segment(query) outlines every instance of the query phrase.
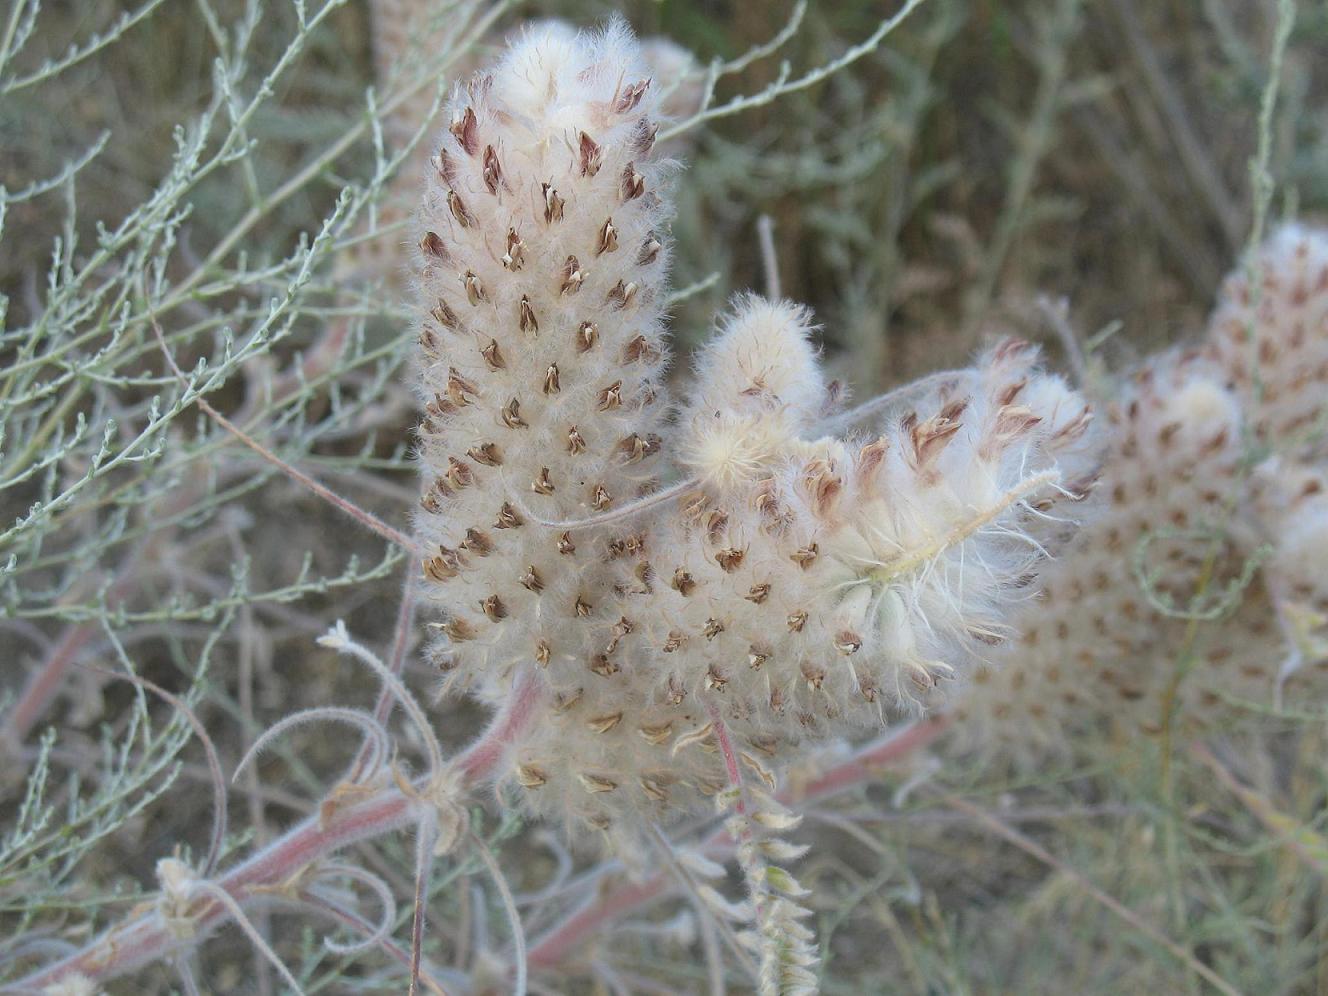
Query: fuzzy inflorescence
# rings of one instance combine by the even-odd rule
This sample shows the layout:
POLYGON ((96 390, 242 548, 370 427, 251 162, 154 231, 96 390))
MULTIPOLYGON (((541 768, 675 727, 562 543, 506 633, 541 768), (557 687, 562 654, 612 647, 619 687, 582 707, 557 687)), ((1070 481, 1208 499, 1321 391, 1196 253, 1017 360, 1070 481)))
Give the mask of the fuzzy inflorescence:
POLYGON ((1328 232, 1290 223, 1275 232, 1261 248, 1228 276, 1210 321, 1204 348, 1241 402, 1249 429, 1259 442, 1298 459, 1321 460, 1328 452, 1324 442, 1328 431, 1328 232))
POLYGON ((1321 686, 1328 653, 1322 630, 1328 613, 1328 507, 1323 441, 1328 391, 1328 234, 1289 225, 1279 231, 1228 278, 1204 339, 1197 348, 1153 358, 1133 375, 1105 411, 1110 448, 1100 487, 1085 512, 1087 523, 1049 572, 1044 591, 1015 622, 1021 635, 998 654, 1000 666, 981 676, 955 711, 963 740, 972 746, 1002 747, 1026 758, 1047 747, 1065 751, 1073 733, 1107 728, 1149 733, 1208 730, 1249 711, 1273 707, 1308 686, 1321 686))
MULTIPOLYGON (((1032 348, 1009 341, 934 389, 869 437, 804 439, 798 425, 814 426, 815 410, 798 397, 817 381, 815 369, 787 379, 787 401, 766 371, 774 354, 793 354, 799 364, 814 368, 814 357, 785 346, 768 330, 744 343, 753 323, 735 320, 703 357, 698 390, 683 411, 679 443, 682 454, 713 445, 713 434, 760 440, 761 455, 743 461, 743 472, 704 477, 682 501, 682 514, 660 525, 673 558, 666 564, 669 583, 654 594, 653 621, 667 631, 644 637, 648 646, 679 644, 679 655, 656 669, 659 695, 717 695, 731 723, 757 737, 765 729, 790 737, 834 735, 884 721, 891 707, 932 703, 1006 637, 1009 605, 1026 587, 1043 549, 1032 535, 1055 504, 1081 496, 1091 483, 1093 459, 1086 406, 1057 380, 1036 372, 1032 348), (715 380, 722 380, 730 393, 720 402, 715 380)), ((801 327, 790 320, 785 335, 796 342, 801 327)))
POLYGON ((476 76, 454 104, 421 211, 421 290, 429 312, 421 330, 421 378, 428 392, 420 446, 430 477, 419 522, 422 536, 438 551, 424 566, 447 607, 435 659, 490 702, 502 698, 509 670, 519 662, 562 663, 575 652, 560 636, 568 619, 591 619, 604 613, 577 595, 619 579, 603 541, 541 526, 544 522, 603 512, 652 488, 664 410, 662 293, 668 252, 660 237, 668 212, 658 193, 665 169, 652 155, 655 106, 648 77, 635 76, 630 39, 617 27, 580 46, 568 46, 562 32, 550 29, 527 36, 491 74, 476 76))
POLYGON ((512 747, 505 783, 539 815, 613 832, 694 809, 729 783, 716 741, 731 729, 737 757, 761 782, 805 744, 879 725, 899 710, 936 704, 1011 634, 1008 613, 1037 586, 1038 564, 1068 525, 1055 509, 1080 498, 1091 483, 1098 454, 1084 400, 1037 366, 1035 349, 1010 341, 986 353, 973 368, 924 386, 869 433, 839 437, 830 430, 854 420, 839 413, 819 368, 810 315, 794 305, 740 297, 700 355, 688 394, 670 420, 662 382, 667 353, 662 305, 668 257, 669 165, 654 148, 660 92, 627 31, 617 24, 598 34, 573 36, 557 25, 534 28, 455 95, 431 167, 418 232, 421 297, 419 376, 427 415, 419 428, 425 488, 418 524, 426 585, 442 616, 430 652, 446 683, 496 707, 519 674, 535 669, 548 689, 549 709, 512 747))
MULTIPOLYGON (((384 150, 393 155, 411 150, 423 129, 439 116, 437 74, 445 70, 449 78, 466 78, 481 66, 479 52, 457 52, 452 36, 456 28, 445 12, 429 0, 371 0, 368 6, 375 78, 383 93, 404 85, 405 95, 383 119, 384 150)), ((403 285, 408 271, 401 252, 418 200, 430 168, 428 155, 406 154, 395 174, 375 219, 380 236, 357 241, 340 262, 344 271, 353 272, 361 282, 381 281, 391 293, 406 293, 403 285)), ((640 42, 641 65, 656 86, 660 108, 668 118, 694 113, 701 100, 700 78, 691 53, 667 38, 653 37, 640 42)), ((520 31, 541 33, 547 44, 573 43, 578 30, 561 20, 534 21, 520 31)), ((683 139, 664 144, 665 155, 684 152, 689 143, 683 139)))

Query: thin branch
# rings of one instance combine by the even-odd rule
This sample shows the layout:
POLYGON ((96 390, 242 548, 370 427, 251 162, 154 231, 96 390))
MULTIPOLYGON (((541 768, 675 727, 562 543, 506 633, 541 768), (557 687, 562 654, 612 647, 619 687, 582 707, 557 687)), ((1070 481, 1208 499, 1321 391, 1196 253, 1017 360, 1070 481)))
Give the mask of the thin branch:
POLYGON ((704 123, 767 105, 786 95, 810 88, 876 50, 885 38, 925 0, 908 0, 895 15, 882 21, 878 27, 867 39, 847 50, 842 56, 796 78, 790 79, 788 64, 783 65, 777 79, 763 90, 755 94, 738 96, 719 106, 709 107, 658 134, 658 140, 662 142, 672 139, 704 123))
MULTIPOLYGON (((366 735, 360 752, 364 760, 359 773, 375 772, 390 753, 390 739, 386 731, 373 716, 359 710, 343 707, 328 706, 313 708, 287 715, 260 735, 249 748, 236 766, 231 781, 237 780, 245 769, 269 743, 294 727, 313 722, 340 722, 358 727, 366 735)), ((354 783, 361 781, 360 776, 347 779, 354 783)))
MULTIPOLYGON (((289 893, 299 882, 300 873, 308 866, 355 843, 381 837, 421 822, 420 798, 394 786, 366 797, 334 791, 305 820, 213 882, 239 905, 289 893)), ((8 988, 22 991, 39 990, 79 974, 96 983, 123 976, 153 962, 193 949, 200 941, 228 919, 230 907, 212 896, 191 913, 192 936, 181 939, 157 911, 136 914, 113 926, 66 956, 11 983, 8 988)), ((547 693, 542 680, 533 668, 516 681, 510 700, 483 736, 452 763, 467 785, 474 786, 489 778, 511 742, 537 715, 547 693)))
POLYGON ((213 820, 207 852, 200 871, 203 876, 210 876, 220 856, 224 837, 228 827, 227 789, 221 763, 214 744, 204 725, 192 709, 181 699, 150 680, 134 674, 117 672, 92 665, 81 664, 82 669, 118 680, 124 680, 149 691, 171 705, 191 727, 205 753, 208 771, 213 793, 213 820))
POLYGON ((1225 238, 1227 251, 1235 250, 1240 240, 1241 218, 1235 199, 1226 188, 1220 173, 1209 153, 1210 146, 1204 143, 1195 132, 1191 124, 1194 119, 1169 79, 1156 51, 1145 32, 1142 19, 1132 0, 1113 0, 1117 19, 1141 69, 1145 83, 1166 120, 1166 132, 1175 146, 1184 169, 1212 212, 1225 238))
POLYGON ((421 967, 429 881, 433 865, 435 848, 439 838, 437 820, 431 815, 429 819, 422 820, 417 830, 415 854, 415 880, 413 904, 410 958, 409 996, 417 996, 421 979, 421 967))
POLYGON ((396 905, 390 886, 376 875, 358 866, 342 863, 326 863, 319 868, 320 881, 336 875, 343 875, 368 887, 375 895, 381 905, 381 913, 378 924, 372 927, 360 941, 349 944, 343 944, 324 937, 324 946, 335 954, 351 954, 376 945, 390 934, 396 915, 396 905))
POLYGON ((757 218, 757 231, 759 248, 763 266, 766 295, 773 300, 779 300, 782 296, 777 253, 774 240, 774 222, 770 215, 763 213, 757 218))
MULTIPOLYGON (((192 401, 219 426, 290 478, 367 528, 417 557, 424 557, 424 550, 414 540, 385 523, 377 517, 337 494, 282 459, 250 436, 224 416, 199 393, 192 401)), ((180 383, 187 398, 192 389, 192 385, 179 366, 166 343, 161 327, 153 314, 151 318, 151 326, 165 360, 180 383)))
POLYGON ((214 883, 203 881, 194 886, 198 891, 212 898, 225 909, 231 919, 244 933, 249 941, 278 972, 297 995, 302 994, 303 990, 291 972, 251 922, 238 902, 228 891, 214 883))
POLYGON ((471 838, 473 846, 497 888, 505 910, 513 936, 515 972, 514 996, 526 996, 527 989, 528 961, 525 934, 517 906, 508 884, 502 871, 490 850, 478 836, 472 833, 471 838))

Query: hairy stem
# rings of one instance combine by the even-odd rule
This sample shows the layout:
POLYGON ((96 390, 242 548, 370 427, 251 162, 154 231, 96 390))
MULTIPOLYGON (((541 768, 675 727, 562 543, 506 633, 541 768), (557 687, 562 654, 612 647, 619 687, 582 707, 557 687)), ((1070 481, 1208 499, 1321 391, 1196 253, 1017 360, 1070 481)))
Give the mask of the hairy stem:
MULTIPOLYGON (((380 837, 420 822, 419 801, 399 788, 389 788, 354 803, 338 802, 336 790, 322 801, 312 816, 211 883, 241 906, 271 896, 298 895, 301 875, 310 865, 354 843, 380 837)), ((5 992, 25 992, 43 989, 65 979, 80 975, 95 983, 126 975, 154 961, 189 951, 230 916, 224 903, 204 895, 189 912, 190 933, 182 937, 154 906, 138 906, 130 918, 106 931, 75 952, 7 986, 5 992)), ((544 686, 538 675, 530 671, 517 681, 507 706, 481 738, 453 761, 471 788, 482 783, 493 773, 508 743, 529 723, 544 698, 544 686)))

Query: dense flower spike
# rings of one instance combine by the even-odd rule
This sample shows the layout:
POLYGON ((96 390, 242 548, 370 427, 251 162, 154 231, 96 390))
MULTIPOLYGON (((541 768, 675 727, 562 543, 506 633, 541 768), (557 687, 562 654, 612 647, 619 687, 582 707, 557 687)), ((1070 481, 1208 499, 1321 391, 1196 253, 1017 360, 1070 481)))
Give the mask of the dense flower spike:
MULTIPOLYGON (((453 53, 453 19, 435 0, 370 0, 369 7, 373 60, 380 101, 400 87, 414 88, 384 119, 384 138, 390 155, 402 150, 429 118, 437 93, 434 74, 428 72, 437 53, 453 53), (421 63, 427 77, 422 84, 408 79, 421 63)), ((376 223, 388 234, 356 242, 341 263, 343 271, 353 271, 361 281, 380 280, 393 291, 403 291, 409 268, 402 260, 402 246, 408 236, 395 228, 413 215, 430 167, 428 155, 407 155, 392 181, 376 223)), ((667 38, 648 38, 641 41, 639 59, 665 119, 685 116, 697 110, 703 94, 702 79, 692 54, 667 38)), ((546 44, 575 44, 576 29, 564 21, 537 21, 519 30, 542 33, 546 44)), ((447 68, 449 78, 464 78, 480 67, 474 55, 469 53, 447 68)), ((691 139, 684 137, 661 145, 661 155, 672 156, 690 152, 691 139)))
MULTIPOLYGON (((1084 516, 1089 522, 1049 571, 1043 591, 1015 621, 1020 638, 995 655, 997 666, 979 676, 957 711, 957 729, 972 743, 994 742, 1022 749, 1058 738, 1098 716, 1131 717, 1136 725, 1156 730, 1187 622, 1181 615, 1192 596, 1213 544, 1224 544, 1219 528, 1227 518, 1240 469, 1240 411, 1236 400, 1208 366, 1191 356, 1149 366, 1134 379, 1125 398, 1106 409, 1111 445, 1100 486, 1084 516), (1145 572, 1164 571, 1143 591, 1134 568, 1141 563, 1145 572)), ((1240 561, 1242 551, 1216 550, 1223 568, 1240 561)), ((1197 680, 1186 688, 1197 691, 1204 683, 1197 680)))
POLYGON ((1186 732, 1210 728, 1247 710, 1275 705, 1307 685, 1322 686, 1328 654, 1323 628, 1328 616, 1328 483, 1322 458, 1323 379, 1328 361, 1328 237, 1293 225, 1278 232, 1228 281, 1201 350, 1152 359, 1135 375, 1122 400, 1107 409, 1111 445, 1098 495, 1086 513, 1088 523, 1050 570, 1044 595, 1013 621, 1022 636, 995 656, 996 666, 971 687, 955 714, 962 741, 984 749, 998 744, 1027 759, 1044 747, 1066 749, 1074 732, 1107 728, 1156 733, 1167 727, 1186 732), (1258 274, 1257 294, 1248 290, 1250 272, 1258 274))
POLYGON ((734 761, 773 791, 773 766, 797 755, 800 745, 880 725, 897 709, 935 704, 1011 633, 1006 617, 1035 586, 1038 563, 1068 525, 1052 511, 1081 497, 1092 481, 1097 452, 1085 403, 1058 379, 1037 370, 1035 349, 1005 342, 964 372, 928 387, 870 438, 818 436, 831 402, 811 339, 811 315, 794 305, 742 297, 698 359, 692 389, 676 420, 664 420, 662 290, 668 249, 661 163, 652 148, 659 97, 623 27, 587 37, 544 25, 515 44, 500 64, 457 93, 430 175, 418 239, 424 311, 419 370, 427 416, 419 431, 426 484, 418 531, 430 551, 421 568, 444 617, 430 654, 449 682, 497 706, 518 671, 535 671, 548 688, 550 708, 510 751, 504 789, 540 815, 626 841, 642 827, 697 808, 729 784, 715 734, 719 722, 731 736, 734 761))
MULTIPOLYGON (((1081 496, 1091 484, 1095 449, 1084 404, 1060 382, 1034 370, 1034 350, 1008 342, 869 442, 801 441, 795 434, 773 443, 752 473, 699 483, 610 544, 632 545, 650 557, 638 583, 600 592, 615 620, 591 646, 590 677, 574 671, 547 672, 555 688, 553 714, 515 751, 513 779, 540 812, 629 836, 641 816, 660 820, 695 807, 725 786, 710 715, 717 712, 739 740, 739 757, 757 779, 774 788, 770 764, 796 757, 797 745, 881 724, 900 703, 933 702, 1009 633, 1004 620, 1013 603, 1026 598, 1042 548, 1034 532, 1064 532, 1065 523, 1045 520, 1051 507, 1081 496)), ((805 341, 800 310, 747 301, 705 358, 695 397, 679 421, 678 451, 690 454, 697 420, 732 419, 752 410, 810 412, 815 392, 760 363, 738 365, 787 388, 792 404, 735 378, 728 401, 717 402, 709 374, 734 356, 751 361, 758 353, 730 347, 754 326, 764 329, 763 345, 805 341)), ((811 352, 781 347, 774 351, 804 365, 811 352)))
MULTIPOLYGON (((680 515, 661 525, 670 559, 639 638, 661 652, 677 642, 680 652, 659 658, 657 696, 688 695, 723 706, 730 726, 755 738, 839 735, 866 724, 879 724, 900 703, 934 703, 954 675, 968 670, 1009 634, 1005 619, 1012 602, 1022 597, 1042 548, 1027 532, 1030 522, 1063 498, 1081 495, 1091 482, 1093 456, 1085 404, 1058 381, 1034 369, 1035 350, 1009 341, 869 439, 803 441, 794 433, 760 444, 774 455, 748 458, 743 472, 711 476, 681 499, 680 515)), ((781 347, 797 376, 772 376, 764 360, 729 381, 729 398, 719 401, 705 376, 683 419, 686 436, 705 439, 710 426, 806 420, 819 381, 799 373, 810 357, 781 347)), ((738 320, 702 359, 717 368, 748 322, 738 320)), ((759 432, 729 431, 736 439, 759 432)))
POLYGON ((420 287, 428 315, 420 327, 420 373, 427 415, 420 427, 421 456, 429 476, 418 530, 433 552, 422 566, 446 615, 432 653, 440 668, 492 703, 503 697, 512 668, 525 663, 586 676, 585 633, 617 623, 600 594, 625 576, 607 537, 547 528, 540 522, 585 517, 631 501, 652 488, 665 401, 659 379, 665 361, 661 293, 667 267, 666 204, 657 194, 665 172, 652 150, 658 96, 624 27, 614 25, 599 35, 569 37, 565 27, 547 26, 529 32, 491 73, 476 76, 452 101, 419 218, 420 287))
POLYGON ((1226 279, 1218 306, 1210 321, 1207 348, 1243 402, 1250 427, 1260 440, 1284 452, 1307 451, 1323 456, 1328 422, 1328 232, 1288 224, 1274 234, 1264 246, 1226 279))

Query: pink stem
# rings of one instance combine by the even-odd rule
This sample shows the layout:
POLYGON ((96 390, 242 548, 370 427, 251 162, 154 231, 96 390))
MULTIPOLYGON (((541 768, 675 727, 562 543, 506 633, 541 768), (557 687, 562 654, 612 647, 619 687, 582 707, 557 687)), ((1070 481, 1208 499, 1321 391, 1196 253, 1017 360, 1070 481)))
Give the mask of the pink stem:
POLYGON ((587 939, 597 933, 608 922, 616 921, 662 897, 676 883, 669 875, 659 874, 644 882, 637 884, 628 884, 608 892, 592 900, 540 940, 528 953, 527 963, 531 970, 551 968, 561 964, 570 953, 582 946, 587 939))
POLYGON ((490 775, 515 737, 529 725, 535 713, 544 703, 545 684, 538 673, 528 669, 516 682, 506 706, 483 737, 461 755, 455 763, 466 774, 468 782, 478 782, 490 775))
MULTIPOLYGON (((419 802, 396 788, 382 791, 359 803, 339 803, 330 795, 318 806, 318 815, 308 817, 272 843, 215 881, 241 904, 263 898, 266 893, 285 892, 301 870, 350 844, 388 834, 419 821, 419 802)), ((190 918, 195 932, 184 938, 175 935, 156 910, 141 911, 129 920, 106 931, 78 951, 5 987, 5 991, 38 991, 77 974, 95 983, 124 975, 151 962, 191 948, 226 919, 226 910, 214 900, 202 899, 190 918)), ((519 676, 507 705, 483 736, 455 761, 470 786, 492 775, 511 740, 527 726, 544 699, 544 682, 533 669, 519 676)))
MULTIPOLYGON (((531 969, 555 967, 604 926, 667 895, 677 883, 670 875, 661 873, 641 883, 628 883, 594 897, 560 925, 537 941, 528 952, 528 963, 531 969)), ((918 722, 866 745, 847 760, 806 785, 780 793, 781 801, 800 804, 826 799, 868 783, 874 779, 881 769, 931 742, 949 726, 949 718, 943 716, 918 722)), ((724 857, 732 852, 735 843, 722 831, 716 831, 702 846, 711 857, 724 857)), ((715 725, 722 752, 728 733, 719 734, 720 724, 715 725)), ((725 754, 726 766, 732 751, 731 745, 725 754)))
POLYGON ((929 744, 948 728, 951 719, 947 716, 939 716, 917 722, 896 733, 880 739, 861 749, 849 760, 827 771, 818 778, 804 785, 781 794, 782 801, 797 803, 829 797, 871 781, 881 768, 916 750, 929 744))
MULTIPOLYGON (((260 897, 265 889, 279 888, 310 863, 354 842, 394 831, 414 821, 416 803, 397 789, 381 793, 365 802, 338 810, 320 827, 318 817, 307 818, 282 837, 216 881, 240 903, 260 897)), ((193 947, 222 922, 228 914, 218 901, 204 899, 190 920, 196 929, 189 937, 177 937, 156 910, 145 912, 104 932, 81 950, 10 985, 16 991, 39 991, 71 976, 80 975, 96 983, 129 973, 151 962, 193 947)))
POLYGON ((373 514, 341 496, 283 459, 241 429, 200 396, 194 402, 211 418, 256 454, 311 492, 401 549, 418 557, 424 554, 423 548, 417 545, 414 539, 391 526, 373 514))
POLYGON ((69 627, 38 670, 32 673, 18 698, 5 717, 0 739, 16 750, 52 703, 64 682, 65 676, 83 648, 98 633, 98 627, 90 622, 69 627))
POLYGON ((735 808, 740 815, 747 816, 747 808, 743 780, 736 753, 732 745, 727 729, 717 709, 710 707, 708 711, 711 721, 711 725, 724 761, 730 786, 738 792, 735 808))
MULTIPOLYGON (((397 790, 388 790, 360 803, 331 809, 321 827, 317 817, 310 817, 216 881, 242 904, 278 889, 309 864, 355 842, 381 836, 410 824, 417 819, 416 802, 397 790)), ((78 973, 94 983, 121 976, 151 962, 192 947, 225 919, 225 911, 215 902, 204 900, 194 919, 196 934, 184 939, 175 936, 156 912, 145 912, 99 936, 81 950, 6 987, 6 991, 37 991, 78 973)), ((532 969, 556 967, 603 927, 665 896, 675 883, 662 873, 644 882, 609 890, 592 900, 529 950, 528 963, 532 969)), ((780 795, 785 801, 806 802, 822 800, 870 782, 883 767, 934 740, 949 724, 944 717, 919 723, 866 746, 853 757, 802 788, 780 795)), ((486 733, 455 761, 471 785, 481 782, 493 773, 511 740, 526 726, 544 701, 544 686, 538 674, 530 672, 519 677, 508 704, 486 733)), ((731 851, 734 843, 722 832, 715 833, 704 845, 708 852, 721 856, 731 851)))
MULTIPOLYGON (((40 721, 62 688, 67 674, 89 642, 101 632, 97 623, 87 622, 69 626, 44 662, 29 678, 17 700, 5 715, 0 730, 0 743, 17 749, 40 721)), ((141 567, 155 555, 156 550, 165 540, 161 533, 144 539, 126 557, 105 595, 105 605, 110 611, 118 608, 132 591, 143 583, 141 567)), ((161 509, 159 514, 166 519, 187 506, 194 497, 193 489, 181 489, 161 509)))

